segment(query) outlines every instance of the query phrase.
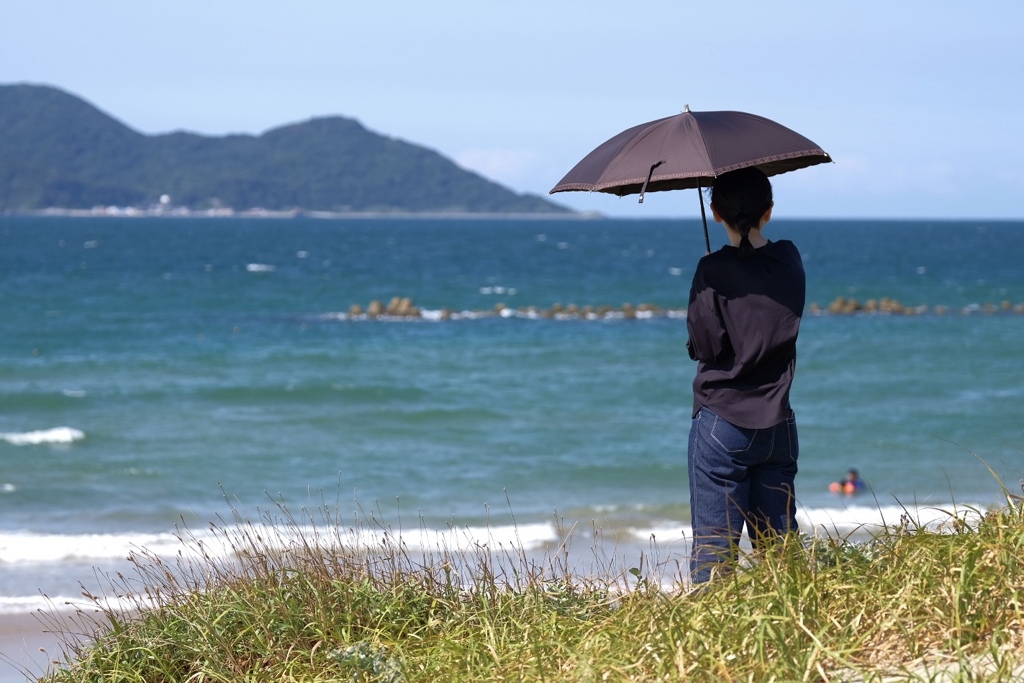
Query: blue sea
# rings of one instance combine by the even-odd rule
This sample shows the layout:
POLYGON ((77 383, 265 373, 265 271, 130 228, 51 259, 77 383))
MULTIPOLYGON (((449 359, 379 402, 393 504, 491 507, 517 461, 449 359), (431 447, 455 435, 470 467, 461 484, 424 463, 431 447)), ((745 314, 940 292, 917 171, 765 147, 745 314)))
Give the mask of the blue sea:
MULTIPOLYGON (((690 279, 705 245, 699 220, 392 218, 317 219, 0 217, 0 611, 24 611, 74 598, 102 572, 119 571, 132 549, 177 553, 176 529, 230 525, 236 513, 255 520, 265 511, 329 508, 353 528, 372 519, 422 540, 426 532, 456 533, 455 544, 518 543, 536 552, 555 546, 574 528, 576 548, 605 533, 624 548, 658 545, 663 559, 682 558, 688 526, 686 447, 694 365, 686 355, 685 311, 690 279), (368 317, 351 308, 408 297, 421 315, 368 317)), ((807 269, 809 310, 802 325, 794 400, 801 440, 798 502, 804 530, 843 533, 908 513, 927 523, 956 508, 996 506, 1024 477, 1024 222, 787 220, 777 215, 766 232, 799 245, 807 269), (898 302, 906 312, 829 313, 828 306, 838 298, 898 302), (852 498, 828 492, 828 484, 856 466, 871 490, 852 498)), ((725 241, 714 224, 713 245, 725 241)))

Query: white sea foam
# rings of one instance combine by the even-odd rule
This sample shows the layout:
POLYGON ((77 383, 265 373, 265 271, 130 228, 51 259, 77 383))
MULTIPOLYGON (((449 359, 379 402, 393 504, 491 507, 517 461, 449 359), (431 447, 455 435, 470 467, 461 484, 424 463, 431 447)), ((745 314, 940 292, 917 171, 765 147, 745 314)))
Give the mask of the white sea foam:
POLYGON ((483 549, 495 551, 508 550, 536 550, 559 540, 556 530, 550 523, 536 523, 514 526, 486 527, 470 527, 435 530, 426 529, 404 532, 395 540, 400 540, 404 547, 417 552, 430 552, 443 551, 466 552, 483 549))
POLYGON ((63 426, 49 429, 26 432, 14 432, 0 433, 0 439, 16 446, 48 444, 69 444, 85 438, 85 433, 77 429, 63 426))
MULTIPOLYGON (((245 538, 259 537, 269 548, 303 545, 311 540, 328 545, 339 545, 355 552, 390 547, 416 552, 470 552, 480 550, 540 550, 562 541, 566 532, 551 521, 510 525, 431 528, 424 526, 401 530, 393 529, 255 524, 251 527, 225 527, 185 532, 140 532, 67 534, 20 531, 0 531, 0 564, 101 562, 105 560, 122 560, 130 554, 142 552, 159 557, 227 557, 246 544, 245 538)), ((817 536, 841 536, 907 525, 911 528, 945 529, 954 519, 972 522, 986 511, 983 504, 951 503, 944 505, 910 507, 857 505, 798 509, 798 521, 803 532, 817 536)), ((670 543, 690 536, 688 523, 668 519, 604 531, 632 543, 664 542, 670 543)), ((573 535, 588 536, 582 531, 573 535)))
MULTIPOLYGON (((158 557, 227 557, 246 544, 240 540, 247 529, 243 527, 236 532, 230 528, 215 532, 206 530, 184 534, 170 533, 48 534, 23 531, 0 532, 0 564, 31 564, 118 561, 133 553, 143 553, 158 557)), ((363 529, 331 529, 279 526, 258 529, 261 542, 270 547, 286 548, 292 545, 303 545, 312 538, 326 545, 339 544, 354 551, 375 550, 389 546, 415 552, 521 549, 531 550, 559 540, 554 526, 545 523, 510 526, 433 529, 419 528, 400 532, 363 529)))
MULTIPOLYGON (((843 508, 798 508, 797 521, 802 532, 810 536, 836 538, 851 538, 876 533, 886 528, 892 529, 904 525, 912 529, 922 528, 937 531, 949 530, 954 519, 973 523, 980 519, 986 508, 983 504, 965 504, 961 503, 926 507, 907 508, 899 506, 874 507, 868 506, 850 506, 843 508)), ((655 541, 660 545, 692 537, 692 528, 687 524, 663 521, 640 527, 631 528, 629 532, 636 541, 655 541)))
POLYGON ((120 612, 137 609, 143 604, 147 602, 146 595, 139 595, 126 598, 107 596, 98 596, 96 601, 87 600, 80 595, 72 597, 58 595, 54 596, 38 595, 31 596, 0 596, 0 614, 23 614, 40 612, 49 614, 55 610, 59 611, 92 610, 98 607, 108 609, 115 612, 120 612))
POLYGON ((0 596, 0 614, 11 614, 37 612, 39 611, 48 612, 54 608, 66 605, 71 605, 77 602, 81 603, 81 598, 76 598, 61 596, 50 597, 40 595, 36 596, 0 596))
POLYGON ((0 532, 0 564, 47 563, 93 561, 123 559, 133 550, 145 549, 159 555, 176 553, 183 548, 182 541, 173 533, 75 534, 50 534, 15 531, 11 532, 0 532))
POLYGON ((986 509, 986 505, 965 503, 953 504, 909 507, 895 505, 877 507, 853 505, 843 508, 808 508, 798 510, 798 521, 805 532, 820 536, 840 537, 861 532, 875 532, 884 528, 893 528, 904 525, 910 528, 923 528, 940 531, 948 528, 954 519, 972 522, 980 518, 986 509))
POLYGON ((249 263, 246 267, 246 271, 254 273, 267 273, 276 271, 276 266, 268 264, 253 263, 249 263))

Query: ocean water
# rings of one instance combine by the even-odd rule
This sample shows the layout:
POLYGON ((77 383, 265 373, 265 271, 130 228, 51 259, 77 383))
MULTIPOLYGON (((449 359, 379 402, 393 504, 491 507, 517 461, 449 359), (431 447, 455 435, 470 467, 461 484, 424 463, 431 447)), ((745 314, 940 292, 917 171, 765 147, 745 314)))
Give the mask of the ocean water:
MULTIPOLYGON (((257 519, 263 510, 329 507, 343 520, 379 519, 428 545, 430 532, 457 532, 446 544, 519 543, 536 550, 558 542, 567 529, 601 530, 640 547, 656 538, 667 555, 684 553, 688 520, 686 448, 694 364, 686 357, 684 313, 692 271, 704 248, 700 224, 693 220, 262 219, 0 217, 0 611, 26 610, 78 595, 79 585, 120 566, 133 547, 172 554, 181 548, 174 528, 229 524, 234 510, 257 519), (406 296, 424 312, 420 319, 353 317, 349 307, 406 296), (545 316, 557 304, 611 308, 609 314, 545 316), (633 318, 620 313, 626 303, 658 308, 633 318)), ((1017 494, 1024 471, 1024 312, 1024 222, 787 220, 776 217, 768 236, 796 241, 806 261, 809 301, 824 309, 804 316, 793 399, 802 445, 797 491, 803 528, 846 531, 911 512, 923 520, 941 519, 951 508, 999 504, 1002 484, 1017 494), (898 300, 917 314, 831 314, 824 310, 837 297, 898 300), (831 493, 827 485, 855 465, 872 489, 853 499, 831 493)))

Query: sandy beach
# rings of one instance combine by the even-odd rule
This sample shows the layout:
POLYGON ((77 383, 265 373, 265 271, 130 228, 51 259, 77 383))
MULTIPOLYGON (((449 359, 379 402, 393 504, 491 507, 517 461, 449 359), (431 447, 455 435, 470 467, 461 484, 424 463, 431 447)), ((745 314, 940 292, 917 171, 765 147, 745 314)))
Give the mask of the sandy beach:
POLYGON ((34 613, 0 613, 0 683, 22 683, 28 680, 34 680, 45 673, 48 661, 55 659, 62 659, 62 638, 57 634, 53 633, 54 627, 51 621, 56 616, 50 615, 43 617, 34 613))

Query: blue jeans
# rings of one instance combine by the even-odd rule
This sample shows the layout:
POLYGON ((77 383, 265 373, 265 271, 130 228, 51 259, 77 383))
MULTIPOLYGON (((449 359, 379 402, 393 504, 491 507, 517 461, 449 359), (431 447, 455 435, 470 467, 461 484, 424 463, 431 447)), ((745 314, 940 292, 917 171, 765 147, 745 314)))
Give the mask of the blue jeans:
POLYGON ((707 582, 721 565, 735 559, 744 524, 755 549, 760 549, 766 541, 777 535, 797 531, 794 479, 797 473, 798 442, 795 418, 792 413, 787 419, 767 429, 748 429, 735 426, 705 407, 693 418, 688 445, 688 460, 693 541, 690 563, 691 580, 695 583, 707 582))

